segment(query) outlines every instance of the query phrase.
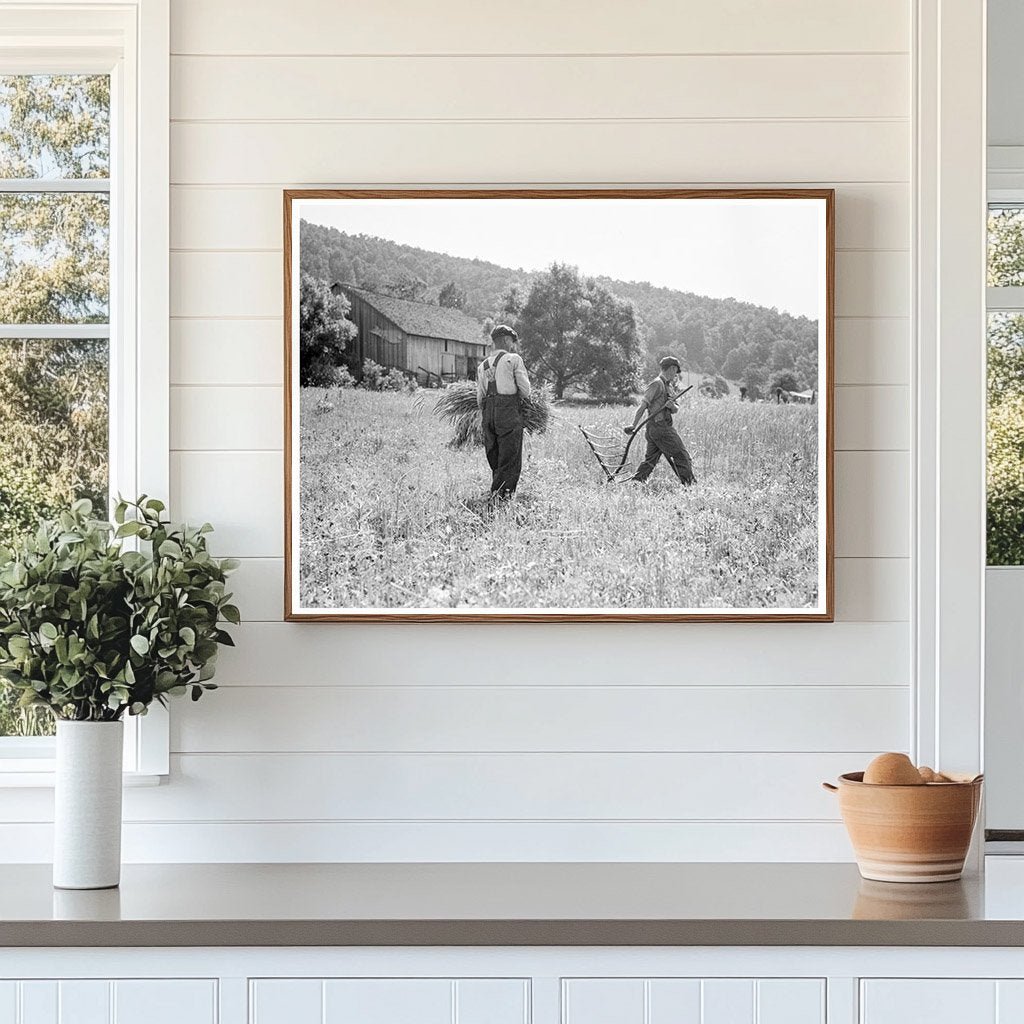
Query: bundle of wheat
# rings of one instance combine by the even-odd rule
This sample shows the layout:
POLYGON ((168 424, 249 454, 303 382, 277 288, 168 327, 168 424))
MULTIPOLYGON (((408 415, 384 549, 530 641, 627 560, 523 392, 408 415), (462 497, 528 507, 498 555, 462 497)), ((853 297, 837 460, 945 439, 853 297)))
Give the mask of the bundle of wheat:
MULTIPOLYGON (((456 430, 449 444, 450 447, 457 448, 467 445, 482 445, 481 413, 477 401, 477 385, 471 381, 462 381, 449 386, 442 391, 434 404, 433 411, 439 418, 451 423, 456 430)), ((533 389, 532 397, 520 399, 525 429, 528 433, 543 433, 547 428, 550 411, 550 395, 548 387, 544 385, 533 389)))

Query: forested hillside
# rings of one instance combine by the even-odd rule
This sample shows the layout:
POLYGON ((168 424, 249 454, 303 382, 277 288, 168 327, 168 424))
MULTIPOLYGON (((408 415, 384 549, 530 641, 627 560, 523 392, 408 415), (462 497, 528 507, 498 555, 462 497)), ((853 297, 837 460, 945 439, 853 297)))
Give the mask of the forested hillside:
MULTIPOLYGON (((651 285, 597 277, 597 284, 635 305, 646 371, 652 371, 661 355, 671 352, 691 371, 713 373, 762 388, 779 381, 785 388, 801 390, 817 386, 818 322, 732 299, 718 299, 651 285)), ((539 274, 417 248, 366 235, 353 235, 303 221, 301 225, 301 270, 328 283, 344 282, 413 299, 457 306, 486 323, 509 318, 521 310, 539 274)))

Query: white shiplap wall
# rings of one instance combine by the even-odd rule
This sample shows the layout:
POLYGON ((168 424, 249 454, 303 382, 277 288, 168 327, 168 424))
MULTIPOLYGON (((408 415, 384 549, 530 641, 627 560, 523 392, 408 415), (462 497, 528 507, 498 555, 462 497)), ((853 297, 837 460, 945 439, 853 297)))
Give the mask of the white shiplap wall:
MULTIPOLYGON (((218 550, 245 559, 236 590, 247 620, 218 672, 222 689, 173 712, 171 785, 126 792, 126 858, 142 860, 495 859, 850 859, 848 844, 822 780, 862 766, 879 750, 908 748, 910 729, 910 0, 751 0, 509 4, 474 0, 340 4, 324 0, 172 0, 172 496, 175 515, 214 521, 218 550), (836 624, 508 625, 334 625, 281 623, 283 529, 281 188, 316 185, 549 184, 825 185, 838 188, 836 466, 836 624)), ((52 810, 45 795, 7 792, 8 818, 42 831, 52 810)))

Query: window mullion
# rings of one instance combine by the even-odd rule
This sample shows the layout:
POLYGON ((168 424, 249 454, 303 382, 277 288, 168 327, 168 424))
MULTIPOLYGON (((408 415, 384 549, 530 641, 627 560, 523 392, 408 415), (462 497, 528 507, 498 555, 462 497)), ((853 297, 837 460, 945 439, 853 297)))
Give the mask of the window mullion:
POLYGON ((112 190, 110 178, 50 179, 30 179, 0 178, 0 193, 108 193, 112 190))
POLYGON ((97 339, 109 339, 111 331, 110 324, 0 324, 0 338, 11 338, 19 340, 53 339, 62 340, 97 339))
POLYGON ((1006 286, 1002 287, 987 287, 986 306, 989 312, 1024 312, 1024 286, 1006 286))

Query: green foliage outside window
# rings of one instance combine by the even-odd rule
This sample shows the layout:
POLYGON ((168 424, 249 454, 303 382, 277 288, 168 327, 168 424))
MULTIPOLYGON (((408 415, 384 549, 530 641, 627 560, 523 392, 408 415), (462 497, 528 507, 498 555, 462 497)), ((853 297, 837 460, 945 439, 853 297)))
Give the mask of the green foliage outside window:
MULTIPOLYGON (((990 565, 1024 565, 1024 313, 997 312, 990 314, 988 321, 987 420, 987 560, 990 565)), ((988 220, 988 286, 993 287, 1018 287, 1024 284, 1024 209, 1006 208, 991 211, 988 220)))
MULTIPOLYGON (((106 339, 26 338, 0 338, 0 546, 5 546, 79 498, 89 499, 98 514, 106 515, 108 482, 108 344, 106 339)), ((0 194, 0 323, 22 325, 105 324, 109 317, 109 196, 104 192, 33 192, 28 190, 0 194)), ((34 180, 107 178, 110 174, 110 85, 108 76, 72 75, 0 75, 0 178, 34 180)), ((38 735, 53 731, 50 716, 20 709, 7 687, 0 685, 0 735, 38 735)))

